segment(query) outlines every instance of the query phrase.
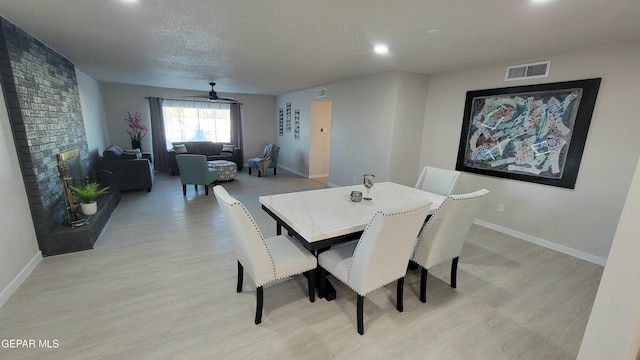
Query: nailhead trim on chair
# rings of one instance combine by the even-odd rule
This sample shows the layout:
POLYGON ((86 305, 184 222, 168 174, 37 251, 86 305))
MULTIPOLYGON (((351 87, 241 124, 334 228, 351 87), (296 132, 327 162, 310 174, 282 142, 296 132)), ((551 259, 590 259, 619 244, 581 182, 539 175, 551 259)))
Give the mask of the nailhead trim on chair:
POLYGON ((423 226, 420 231, 414 248, 414 252, 418 245, 418 244, 422 238, 424 229, 429 227, 428 226, 433 220, 440 211, 448 201, 456 201, 469 199, 475 196, 469 196, 476 192, 470 192, 472 193, 449 195, 445 199, 432 215, 429 219, 423 226))
MULTIPOLYGON (((257 230, 264 245, 267 250, 268 255, 272 265, 274 279, 276 276, 276 270, 275 263, 267 245, 264 237, 261 231, 255 221, 246 208, 242 203, 236 200, 236 201, 232 203, 227 204, 232 207, 235 206, 240 206, 242 210, 246 213, 251 221, 253 226, 257 230)), ((263 284, 254 284, 258 287, 265 285, 263 284)), ((275 279, 268 282, 267 283, 274 281, 279 279, 275 279)))
MULTIPOLYGON (((422 206, 412 210, 407 211, 395 212, 386 214, 380 210, 374 214, 374 218, 380 214, 383 216, 392 216, 416 212, 428 206, 422 206)), ((353 262, 353 258, 355 258, 357 253, 360 246, 360 241, 359 239, 353 254, 351 264, 350 262, 349 268, 347 274, 347 282, 349 282, 349 276, 350 278, 353 262)), ((398 281, 395 279, 371 290, 369 293, 381 288, 393 282, 398 281)), ((362 234, 361 239, 366 234, 372 222, 370 220, 362 234)), ((361 294, 348 284, 347 284, 353 291, 362 296, 364 296, 367 294, 361 294)))
MULTIPOLYGON (((277 272, 276 269, 276 265, 273 258, 272 254, 270 252, 269 248, 266 243, 265 239, 261 231, 255 221, 246 208, 241 202, 237 201, 228 205, 231 206, 241 206, 241 208, 249 217, 253 225, 260 235, 269 256, 272 265, 273 273, 273 279, 264 283, 260 284, 256 284, 257 287, 266 285, 266 284, 290 277, 297 274, 282 275, 281 277, 276 276, 277 272)), ((310 267, 302 272, 306 272, 315 269, 315 267, 310 267)))

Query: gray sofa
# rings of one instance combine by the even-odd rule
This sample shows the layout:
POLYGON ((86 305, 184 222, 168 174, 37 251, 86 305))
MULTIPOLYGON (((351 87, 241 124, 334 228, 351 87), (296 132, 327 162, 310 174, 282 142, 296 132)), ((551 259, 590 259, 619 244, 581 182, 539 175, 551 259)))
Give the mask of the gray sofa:
POLYGON ((151 161, 151 157, 149 153, 142 153, 143 158, 138 159, 135 155, 125 154, 124 150, 117 146, 111 145, 103 152, 103 156, 98 159, 98 175, 101 183, 109 184, 114 183, 119 190, 127 190, 146 189, 148 193, 152 189, 154 178, 154 170, 151 161), (109 174, 109 173, 113 174, 112 178, 109 174))
MULTIPOLYGON (((234 147, 233 152, 222 152, 223 147, 226 143, 203 141, 186 141, 184 142, 173 142, 172 145, 184 145, 187 151, 185 154, 198 154, 207 156, 207 161, 220 160, 226 160, 236 163, 238 172, 242 170, 244 161, 242 151, 240 148, 234 147)), ((178 175, 179 171, 176 159, 177 152, 173 148, 168 150, 167 159, 170 172, 173 175, 178 175)))

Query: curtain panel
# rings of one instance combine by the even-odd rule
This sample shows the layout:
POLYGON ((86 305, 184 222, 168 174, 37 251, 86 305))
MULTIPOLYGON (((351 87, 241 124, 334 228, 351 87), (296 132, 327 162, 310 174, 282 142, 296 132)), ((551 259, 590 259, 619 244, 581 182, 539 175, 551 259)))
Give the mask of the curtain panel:
POLYGON ((151 121, 151 127, 152 143, 154 164, 154 168, 159 171, 169 172, 169 169, 167 155, 167 143, 165 133, 163 110, 163 99, 156 97, 149 97, 149 102, 151 121))
POLYGON ((231 140, 234 145, 242 150, 242 154, 244 154, 243 145, 242 121, 241 118, 241 103, 230 104, 231 133, 231 140))

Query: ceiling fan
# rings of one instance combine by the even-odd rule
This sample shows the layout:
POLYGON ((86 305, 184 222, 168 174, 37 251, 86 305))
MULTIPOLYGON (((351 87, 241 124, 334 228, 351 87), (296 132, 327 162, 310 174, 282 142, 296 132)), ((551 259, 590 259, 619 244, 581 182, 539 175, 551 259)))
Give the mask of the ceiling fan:
POLYGON ((239 102, 235 99, 227 97, 222 97, 218 96, 216 91, 214 90, 215 82, 210 82, 209 84, 211 87, 211 91, 207 94, 209 95, 200 95, 186 96, 188 97, 203 98, 208 99, 212 101, 221 101, 235 103, 239 102))

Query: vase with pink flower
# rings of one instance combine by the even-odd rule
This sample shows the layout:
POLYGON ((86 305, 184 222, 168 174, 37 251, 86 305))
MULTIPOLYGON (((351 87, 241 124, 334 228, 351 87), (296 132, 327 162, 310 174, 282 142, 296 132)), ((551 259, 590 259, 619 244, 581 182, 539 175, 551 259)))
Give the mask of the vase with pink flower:
POLYGON ((127 112, 127 116, 125 119, 128 123, 129 129, 126 130, 129 135, 131 140, 131 144, 133 149, 140 149, 142 152, 141 144, 141 140, 147 135, 148 128, 141 124, 141 114, 137 112, 133 115, 129 112, 127 112))

